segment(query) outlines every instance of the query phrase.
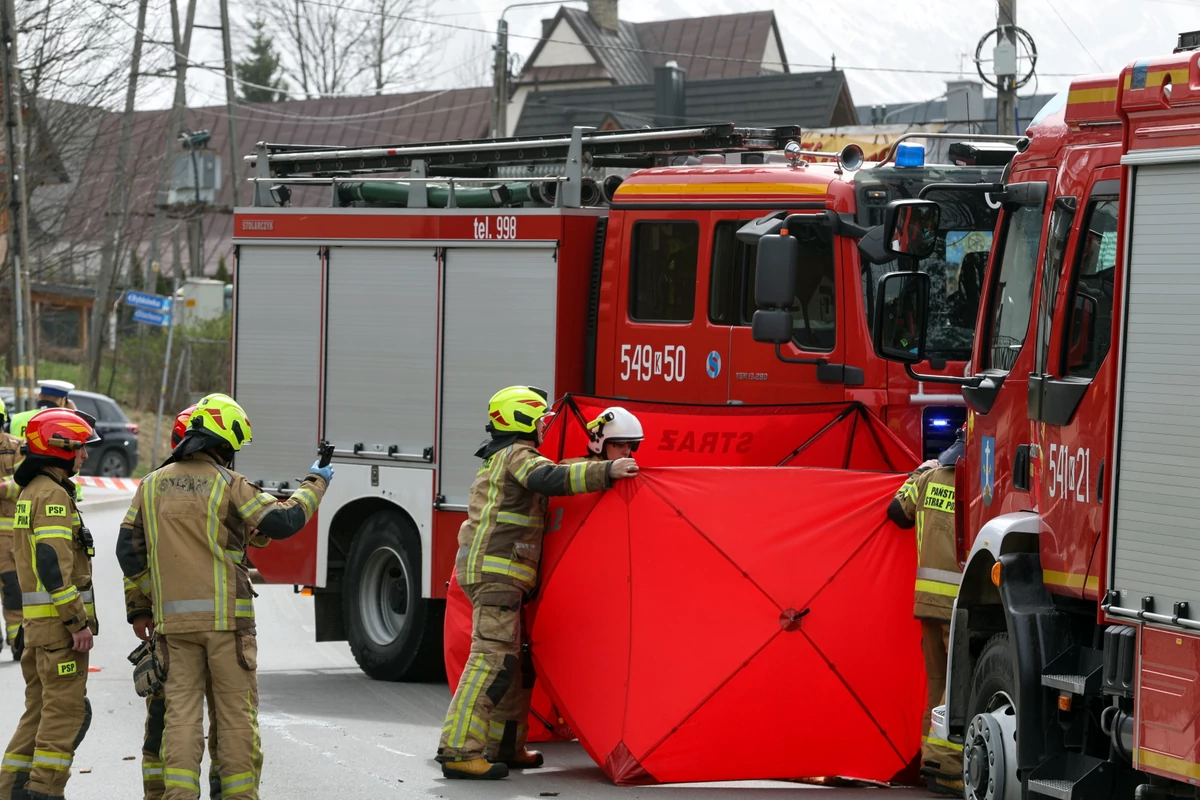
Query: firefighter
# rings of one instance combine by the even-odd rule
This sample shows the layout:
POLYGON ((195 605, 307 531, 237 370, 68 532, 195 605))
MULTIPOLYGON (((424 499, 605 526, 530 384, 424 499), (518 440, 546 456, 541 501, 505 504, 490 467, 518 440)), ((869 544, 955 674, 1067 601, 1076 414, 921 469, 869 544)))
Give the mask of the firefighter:
POLYGON ((14 484, 21 487, 14 518, 15 558, 23 599, 23 650, 21 665, 26 684, 25 711, 3 755, 3 769, 0 773, 0 797, 24 797, 33 800, 63 798, 75 751, 90 726, 91 710, 86 694, 89 655, 97 625, 93 601, 90 559, 94 553, 90 532, 82 525, 70 479, 87 459, 87 445, 98 441, 90 416, 66 409, 52 409, 36 415, 26 426, 25 458, 14 474, 14 484))
MULTIPOLYGON (((13 520, 15 509, 15 499, 0 498, 0 603, 3 607, 4 629, 4 640, 9 646, 14 661, 20 661, 21 652, 16 643, 22 620, 21 592, 13 550, 14 543, 13 520)), ((11 481, 20 459, 21 439, 0 430, 0 480, 11 481)), ((0 398, 0 429, 7 421, 7 408, 0 398)))
POLYGON ((937 794, 963 796, 962 746, 934 737, 931 725, 932 709, 944 702, 950 621, 961 578, 956 552, 954 528, 955 491, 955 463, 964 452, 965 425, 958 431, 956 441, 935 459, 923 463, 898 490, 888 509, 888 517, 901 528, 916 527, 918 559, 914 598, 914 615, 920 620, 927 681, 927 706, 923 720, 922 773, 930 790, 937 794))
POLYGON ((252 439, 252 427, 243 409, 229 396, 215 393, 202 399, 190 417, 188 430, 172 454, 172 461, 147 476, 141 483, 118 535, 117 555, 126 579, 127 614, 140 636, 154 635, 165 662, 165 719, 161 747, 166 800, 194 800, 200 793, 200 769, 203 750, 203 702, 210 681, 215 717, 221 721, 215 756, 220 768, 222 797, 257 799, 262 760, 258 727, 257 646, 251 583, 245 560, 246 547, 254 529, 269 539, 285 539, 301 531, 314 514, 334 472, 316 462, 292 497, 282 501, 260 491, 244 477, 224 466, 252 439))
POLYGON ((606 409, 596 418, 587 424, 589 456, 585 459, 590 461, 605 460, 614 461, 620 458, 628 458, 637 450, 644 437, 643 429, 637 417, 623 407, 611 407, 606 409))
POLYGON ((499 391, 489 401, 487 430, 491 436, 475 454, 484 461, 470 490, 468 515, 459 532, 456 575, 473 608, 472 648, 447 714, 437 755, 445 778, 498 779, 506 777, 510 769, 538 768, 544 763, 542 755, 525 747, 532 681, 522 679, 522 655, 526 645, 521 624, 521 606, 537 583, 547 496, 595 492, 609 487, 613 480, 637 475, 637 464, 631 457, 559 466, 536 451, 546 426, 547 393, 534 387, 512 386, 499 391))
MULTIPOLYGON (((145 698, 147 711, 142 752, 143 792, 144 800, 160 800, 165 790, 161 750, 166 704, 165 695, 159 694, 145 698)), ((221 800, 220 762, 217 756, 217 722, 215 701, 212 695, 211 680, 206 685, 206 698, 209 715, 208 749, 210 754, 209 791, 211 800, 221 800)), ((148 607, 132 615, 130 621, 138 638, 144 641, 151 641, 152 612, 148 607)), ((177 447, 187 432, 191 416, 198 406, 194 404, 177 415, 171 436, 172 448, 177 447)), ((253 546, 265 546, 264 537, 250 541, 253 546)))
POLYGON ((19 439, 23 439, 26 425, 31 418, 42 410, 49 408, 68 408, 75 411, 74 406, 69 399, 69 393, 75 389, 74 385, 65 381, 49 380, 38 380, 39 392, 36 398, 36 408, 13 415, 9 421, 9 427, 10 433, 19 439))

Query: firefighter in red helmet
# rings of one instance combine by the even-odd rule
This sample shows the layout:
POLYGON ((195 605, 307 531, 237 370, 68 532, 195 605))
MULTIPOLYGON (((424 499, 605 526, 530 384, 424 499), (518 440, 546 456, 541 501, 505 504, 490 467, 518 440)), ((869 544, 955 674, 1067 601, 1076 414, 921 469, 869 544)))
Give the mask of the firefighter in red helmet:
POLYGON ((955 464, 964 452, 965 424, 958 432, 956 441, 935 459, 923 463, 898 490, 888 509, 888 517, 901 528, 916 527, 918 562, 914 591, 914 615, 920 620, 927 678, 927 707, 924 717, 921 773, 933 793, 962 797, 963 788, 962 746, 933 736, 931 725, 932 710, 944 701, 950 621, 961 578, 957 557, 954 529, 955 497, 955 464))
POLYGON ((0 778, 0 797, 22 796, 35 800, 63 797, 75 751, 90 726, 91 710, 86 695, 88 659, 97 625, 93 599, 91 561, 94 551, 91 535, 81 521, 72 479, 87 458, 87 445, 100 441, 94 430, 94 420, 80 412, 63 408, 43 411, 29 419, 25 434, 24 458, 13 479, 20 488, 14 519, 14 552, 23 600, 22 635, 24 647, 21 663, 26 685, 26 706, 16 731, 5 750, 0 778))

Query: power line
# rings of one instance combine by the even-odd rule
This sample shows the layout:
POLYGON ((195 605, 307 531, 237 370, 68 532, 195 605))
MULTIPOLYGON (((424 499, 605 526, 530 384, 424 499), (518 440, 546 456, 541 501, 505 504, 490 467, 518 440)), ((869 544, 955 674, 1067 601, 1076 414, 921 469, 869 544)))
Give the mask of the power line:
POLYGON ((1051 9, 1062 22, 1072 36, 1096 66, 1098 70, 1103 71, 1103 67, 1090 51, 1080 38, 1074 31, 1068 21, 1057 9, 1052 0, 1047 0, 1047 3, 1051 9))

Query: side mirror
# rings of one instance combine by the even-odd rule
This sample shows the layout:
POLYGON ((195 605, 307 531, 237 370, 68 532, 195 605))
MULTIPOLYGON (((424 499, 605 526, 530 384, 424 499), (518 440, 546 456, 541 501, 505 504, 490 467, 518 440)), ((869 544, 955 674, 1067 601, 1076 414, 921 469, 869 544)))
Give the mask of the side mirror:
POLYGON ((930 283, 929 276, 925 273, 905 271, 887 274, 880 279, 877 287, 873 331, 873 341, 875 353, 884 360, 914 365, 924 360, 924 351, 927 329, 930 283))
POLYGON ((936 202, 925 200, 897 200, 891 202, 885 210, 884 221, 884 245, 891 256, 906 256, 918 259, 923 259, 931 255, 936 245, 938 227, 940 220, 940 208, 936 202))
POLYGON ((795 238, 789 235, 767 234, 759 239, 755 272, 755 301, 760 308, 773 309, 789 309, 794 304, 797 284, 796 270, 799 258, 799 244, 795 238))
POLYGON ((793 314, 787 310, 773 309, 759 309, 754 312, 752 319, 752 337, 754 341, 782 345, 792 340, 793 334, 793 314))

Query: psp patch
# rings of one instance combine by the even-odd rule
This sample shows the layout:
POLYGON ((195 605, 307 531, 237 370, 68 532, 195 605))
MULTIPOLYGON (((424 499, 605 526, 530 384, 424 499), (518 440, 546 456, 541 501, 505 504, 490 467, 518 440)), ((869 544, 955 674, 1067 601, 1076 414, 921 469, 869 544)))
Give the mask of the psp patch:
POLYGON ((57 665, 57 672, 58 676, 63 677, 74 675, 77 673, 77 661, 71 661, 69 662, 64 662, 57 665))
POLYGON ((48 517, 67 517, 67 508, 65 505, 57 504, 49 504, 45 506, 45 515, 48 517))

